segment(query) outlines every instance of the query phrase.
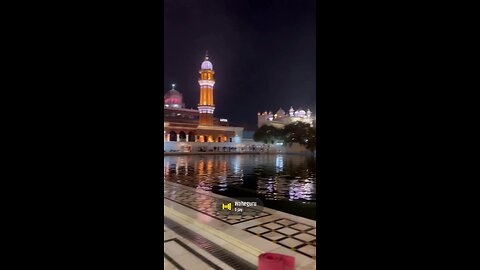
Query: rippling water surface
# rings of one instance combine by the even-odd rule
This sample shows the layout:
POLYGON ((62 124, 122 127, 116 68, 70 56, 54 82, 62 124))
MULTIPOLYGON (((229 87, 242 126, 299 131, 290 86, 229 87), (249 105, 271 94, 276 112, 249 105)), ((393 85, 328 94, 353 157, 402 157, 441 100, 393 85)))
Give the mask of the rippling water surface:
POLYGON ((316 200, 316 175, 315 158, 311 156, 291 155, 207 155, 201 156, 194 155, 190 156, 164 156, 164 180, 173 182, 231 197, 259 197, 264 201, 266 206, 283 210, 286 202, 314 205, 316 200))

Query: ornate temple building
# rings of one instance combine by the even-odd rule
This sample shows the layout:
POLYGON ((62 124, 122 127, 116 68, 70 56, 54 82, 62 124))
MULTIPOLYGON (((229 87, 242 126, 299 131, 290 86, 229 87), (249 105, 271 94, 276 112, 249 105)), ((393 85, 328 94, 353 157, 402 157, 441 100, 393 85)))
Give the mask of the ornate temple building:
POLYGON ((257 113, 258 121, 258 127, 265 125, 270 125, 274 126, 278 128, 282 128, 286 125, 296 122, 303 122, 309 124, 313 127, 317 126, 316 125, 316 118, 309 109, 306 111, 302 109, 295 110, 291 106, 287 114, 281 107, 274 115, 271 111, 269 112, 257 113))
POLYGON ((209 147, 204 143, 221 143, 223 147, 237 144, 242 142, 243 127, 232 127, 228 125, 228 120, 216 118, 214 115, 215 110, 214 95, 214 87, 215 83, 213 66, 207 54, 201 66, 198 83, 200 87, 198 109, 187 109, 183 101, 183 97, 181 93, 174 89, 176 85, 172 85, 172 89, 165 94, 164 99, 164 150, 180 150, 186 148, 195 151, 195 147, 209 147))

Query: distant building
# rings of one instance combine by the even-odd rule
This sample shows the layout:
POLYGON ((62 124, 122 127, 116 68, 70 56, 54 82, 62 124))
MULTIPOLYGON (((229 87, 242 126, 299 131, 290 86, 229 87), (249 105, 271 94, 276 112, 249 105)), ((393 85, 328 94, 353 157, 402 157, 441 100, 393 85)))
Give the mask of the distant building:
POLYGON ((269 125, 274 126, 278 128, 284 128, 285 125, 296 122, 301 122, 309 124, 313 127, 317 126, 316 125, 316 118, 308 108, 307 111, 301 109, 295 110, 291 106, 287 114, 281 107, 274 115, 271 111, 269 112, 266 111, 262 113, 259 112, 257 115, 258 119, 258 127, 265 125, 269 125))
MULTIPOLYGON (((173 150, 179 147, 176 143, 181 143, 182 147, 186 147, 186 143, 223 143, 228 145, 228 143, 241 143, 243 127, 232 127, 228 125, 228 120, 214 117, 215 106, 214 99, 214 83, 215 85, 213 66, 207 55, 201 66, 199 82, 200 88, 200 97, 198 105, 198 109, 187 109, 183 101, 183 95, 178 91, 174 89, 175 85, 173 85, 171 90, 166 93, 164 97, 164 150, 173 150)), ((187 147, 193 147, 195 144, 191 144, 187 147)))
MULTIPOLYGON (((185 108, 183 101, 183 95, 175 89, 172 89, 166 93, 164 97, 164 122, 177 123, 194 124, 198 125, 199 121, 199 114, 200 114, 198 109, 191 109, 185 108)), ((228 119, 219 119, 214 117, 213 120, 214 125, 228 126, 228 119)), ((175 87, 175 85, 172 86, 175 87)))

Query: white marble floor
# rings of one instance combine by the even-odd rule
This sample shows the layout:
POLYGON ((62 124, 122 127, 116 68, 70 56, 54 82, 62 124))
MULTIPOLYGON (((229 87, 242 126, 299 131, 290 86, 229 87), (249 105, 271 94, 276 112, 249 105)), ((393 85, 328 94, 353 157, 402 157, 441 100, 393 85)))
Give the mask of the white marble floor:
MULTIPOLYGON (((250 215, 238 218, 233 218, 225 215, 217 209, 221 202, 233 199, 169 182, 164 182, 165 195, 164 206, 166 214, 180 222, 208 236, 214 241, 224 241, 230 250, 234 250, 240 254, 244 253, 252 263, 256 263, 259 254, 266 252, 280 253, 294 256, 296 260, 296 269, 315 269, 316 261, 316 222, 311 220, 266 208, 257 216, 250 215)), ((205 267, 198 263, 196 267, 205 267)))

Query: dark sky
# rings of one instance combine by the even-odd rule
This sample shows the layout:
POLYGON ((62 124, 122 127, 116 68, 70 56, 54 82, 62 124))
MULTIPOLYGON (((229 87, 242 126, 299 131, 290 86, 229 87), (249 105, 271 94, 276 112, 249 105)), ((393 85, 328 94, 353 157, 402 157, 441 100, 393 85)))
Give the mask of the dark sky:
POLYGON ((165 13, 164 18, 164 93, 171 89, 171 83, 176 83, 176 89, 182 93, 187 107, 196 108, 199 98, 198 71, 207 49, 214 68, 216 83, 214 89, 214 96, 216 107, 215 116, 229 119, 231 123, 256 127, 256 112, 268 110, 276 111, 281 106, 286 112, 290 106, 309 108, 315 113, 316 109, 316 49, 315 0, 274 0, 270 1, 250 0, 164 0, 165 13))

